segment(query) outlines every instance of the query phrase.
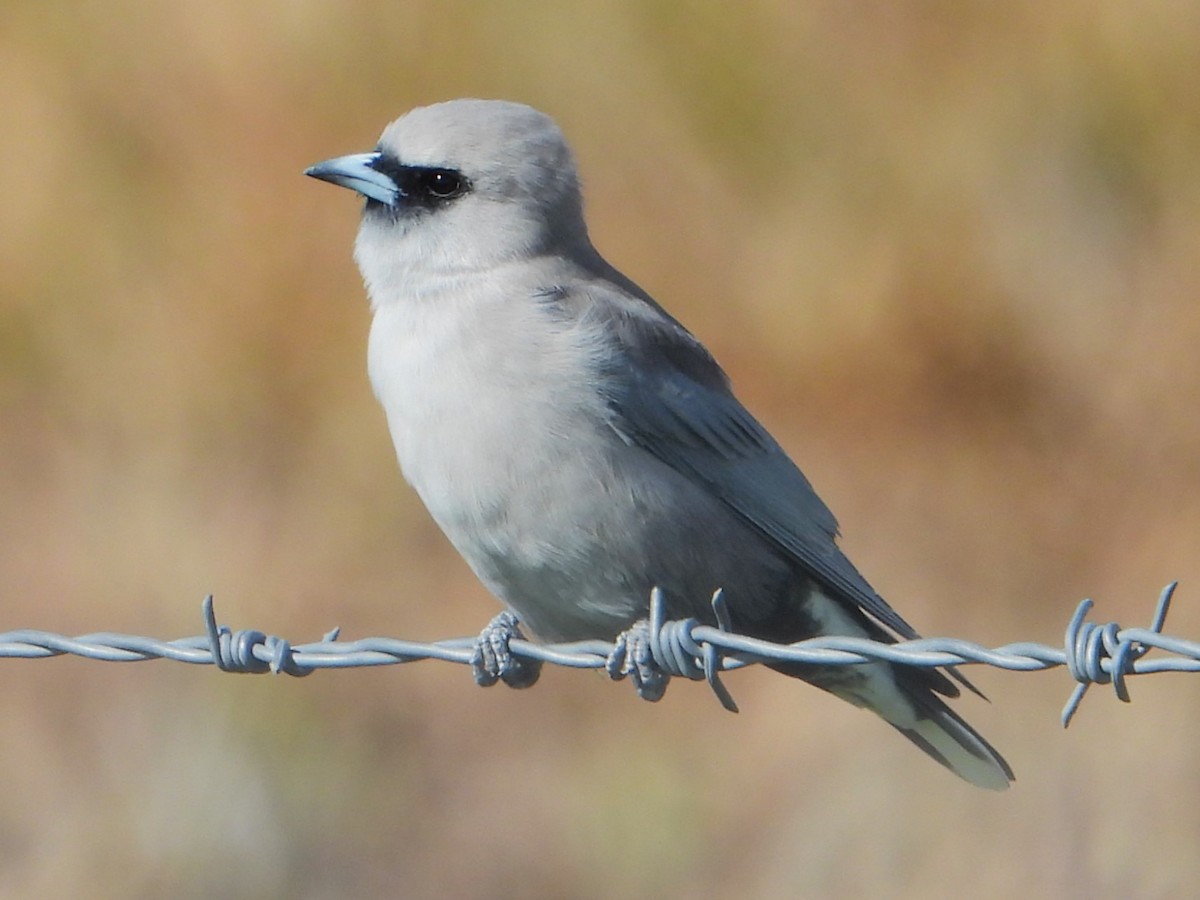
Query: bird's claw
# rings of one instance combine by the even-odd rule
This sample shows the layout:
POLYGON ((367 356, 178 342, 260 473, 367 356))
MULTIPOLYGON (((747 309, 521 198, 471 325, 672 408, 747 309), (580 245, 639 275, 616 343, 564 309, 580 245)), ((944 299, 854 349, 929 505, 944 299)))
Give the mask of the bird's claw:
POLYGON ((637 622, 617 637, 614 648, 606 660, 606 670, 613 681, 630 677, 638 696, 645 700, 653 702, 660 700, 665 693, 670 677, 656 662, 653 655, 651 628, 649 621, 644 619, 637 622))
POLYGON ((533 660, 513 655, 509 646, 511 639, 525 639, 519 628, 517 616, 506 610, 497 615, 482 631, 476 643, 471 660, 472 673, 477 684, 485 687, 490 686, 501 680, 510 687, 518 689, 532 686, 539 678, 542 664, 540 660, 533 660))

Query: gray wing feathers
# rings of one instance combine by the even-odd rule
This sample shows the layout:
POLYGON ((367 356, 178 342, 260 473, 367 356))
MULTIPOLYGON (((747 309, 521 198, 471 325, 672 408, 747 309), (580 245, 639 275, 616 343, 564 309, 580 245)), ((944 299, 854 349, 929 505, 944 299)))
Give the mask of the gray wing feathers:
POLYGON ((613 427, 627 443, 641 447, 705 487, 746 521, 796 560, 823 586, 905 638, 917 636, 913 628, 879 596, 836 546, 837 521, 806 478, 763 427, 734 397, 723 373, 701 345, 685 331, 660 327, 648 333, 643 319, 636 343, 623 333, 619 343, 630 357, 615 361, 614 384, 620 385, 609 398, 613 427))

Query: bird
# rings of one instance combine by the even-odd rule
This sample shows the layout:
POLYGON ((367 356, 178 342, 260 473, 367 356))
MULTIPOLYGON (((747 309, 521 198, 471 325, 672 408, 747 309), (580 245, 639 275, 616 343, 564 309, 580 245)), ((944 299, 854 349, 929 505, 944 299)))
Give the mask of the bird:
MULTIPOLYGON (((506 611, 496 621, 548 641, 617 640, 645 619, 652 592, 658 592, 668 617, 718 624, 711 599, 718 590, 734 632, 783 644, 829 634, 890 642, 917 637, 916 631, 868 583, 838 546, 839 524, 800 469, 735 395, 727 375, 700 341, 646 292, 605 260, 590 241, 574 155, 555 120, 530 106, 506 100, 456 99, 414 108, 386 126, 374 150, 324 160, 304 174, 354 191, 365 199, 353 252, 373 310, 366 355, 369 378, 386 418, 401 472, 445 535, 506 611)), ((1015 778, 1004 757, 945 703, 969 682, 954 670, 920 669, 879 661, 850 666, 778 663, 772 666, 881 717, 934 759, 973 785, 997 791, 1015 778)))

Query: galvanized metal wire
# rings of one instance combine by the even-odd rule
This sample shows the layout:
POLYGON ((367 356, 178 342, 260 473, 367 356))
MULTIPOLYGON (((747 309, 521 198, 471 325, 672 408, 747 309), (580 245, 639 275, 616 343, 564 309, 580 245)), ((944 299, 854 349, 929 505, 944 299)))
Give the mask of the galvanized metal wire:
MULTIPOLYGON (((732 633, 720 591, 712 599, 719 627, 706 626, 694 619, 666 621, 661 594, 653 592, 649 619, 613 644, 598 640, 544 645, 523 639, 512 622, 495 621, 503 634, 492 633, 492 652, 499 650, 502 665, 527 663, 534 668, 518 678, 500 677, 517 687, 536 681, 536 667, 544 663, 576 668, 606 669, 615 679, 632 674, 642 696, 657 700, 671 676, 707 680, 726 709, 737 709, 720 679, 721 672, 759 663, 805 663, 825 665, 854 665, 876 660, 920 667, 985 665, 1012 671, 1038 671, 1065 666, 1076 684, 1062 712, 1062 724, 1066 727, 1092 684, 1111 684, 1118 699, 1129 703, 1128 676, 1168 671, 1200 672, 1200 643, 1162 634, 1176 582, 1163 588, 1149 627, 1124 628, 1114 622, 1100 624, 1086 621, 1093 601, 1081 601, 1070 621, 1061 647, 1025 641, 992 648, 957 638, 927 638, 890 644, 852 637, 819 637, 786 646, 732 633)), ((168 641, 143 636, 103 632, 72 637, 40 630, 24 629, 0 633, 0 658, 37 659, 69 655, 110 662, 136 662, 159 659, 217 667, 227 672, 270 673, 304 676, 318 669, 391 665, 433 659, 472 665, 481 684, 497 680, 480 676, 480 636, 425 642, 373 637, 344 642, 335 628, 316 642, 298 644, 255 630, 233 630, 217 623, 211 595, 202 604, 205 634, 168 641)))

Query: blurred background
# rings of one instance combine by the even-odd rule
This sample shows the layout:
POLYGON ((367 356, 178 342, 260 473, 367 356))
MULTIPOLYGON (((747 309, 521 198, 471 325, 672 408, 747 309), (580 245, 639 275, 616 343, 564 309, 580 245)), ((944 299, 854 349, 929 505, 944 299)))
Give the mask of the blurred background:
MULTIPOLYGON (((1182 579, 1168 632, 1200 636, 1200 263, 1200 5, 1158 2, 956 4, 416 2, 28 2, 7 0, 0 24, 0 629, 110 630, 172 638, 200 632, 200 598, 213 591, 220 620, 307 641, 339 623, 348 637, 440 638, 475 633, 497 610, 403 484, 365 374, 366 301, 350 255, 360 204, 300 173, 317 159, 372 148, 383 125, 410 107, 457 96, 517 98, 557 117, 580 161, 595 244, 701 337, 840 517, 847 551, 883 594, 927 635, 1056 643, 1080 598, 1096 598, 1099 618, 1144 625, 1166 580, 1182 579)), ((1180 674, 1134 680, 1131 707, 1097 687, 1067 733, 1057 724, 1068 676, 973 670, 992 704, 968 698, 957 706, 1011 761, 1019 780, 1005 796, 976 791, 932 764, 877 720, 792 680, 753 670, 727 677, 743 713, 727 715, 703 686, 678 681, 656 706, 593 673, 548 670, 533 691, 477 690, 465 668, 435 663, 291 679, 224 676, 207 667, 61 660, 0 662, 0 895, 122 897, 701 897, 1182 896, 1200 877, 1199 681, 1180 674)))

